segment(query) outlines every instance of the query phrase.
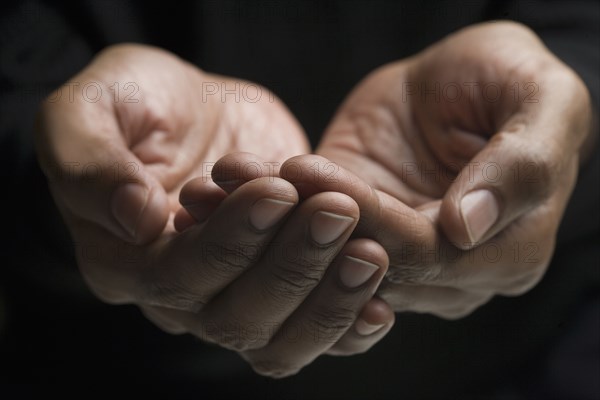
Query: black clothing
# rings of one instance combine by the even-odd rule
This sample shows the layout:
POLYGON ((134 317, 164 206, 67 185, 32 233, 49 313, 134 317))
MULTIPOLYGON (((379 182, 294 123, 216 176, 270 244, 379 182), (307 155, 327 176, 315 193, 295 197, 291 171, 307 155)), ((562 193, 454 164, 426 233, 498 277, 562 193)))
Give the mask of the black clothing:
POLYGON ((598 111, 600 58, 599 51, 600 4, 595 1, 461 1, 414 2, 402 1, 272 1, 138 2, 92 0, 76 2, 25 1, 4 3, 0 19, 0 165, 10 235, 15 239, 4 246, 0 276, 0 296, 4 296, 6 326, 0 337, 0 385, 27 393, 18 383, 32 383, 68 392, 72 383, 86 384, 90 393, 114 392, 118 381, 126 382, 129 388, 154 398, 176 398, 185 393, 202 397, 203 393, 249 395, 257 394, 262 398, 495 398, 486 395, 508 398, 564 398, 577 392, 581 398, 599 393, 598 378, 585 379, 587 375, 600 372, 598 338, 590 340, 586 348, 589 365, 576 357, 565 360, 565 354, 573 355, 573 343, 583 343, 598 332, 599 295, 600 160, 597 148, 591 160, 581 168, 579 181, 561 226, 556 254, 545 278, 534 290, 518 298, 497 298, 464 320, 449 322, 425 315, 399 314, 394 330, 368 353, 348 358, 322 357, 295 377, 277 381, 257 376, 233 353, 201 343, 189 336, 175 337, 163 333, 144 319, 134 306, 105 306, 89 294, 76 269, 69 240, 36 162, 32 144, 33 121, 40 99, 84 67, 105 46, 121 42, 142 42, 162 47, 209 71, 255 81, 275 90, 302 124, 314 145, 339 104, 357 82, 375 67, 413 54, 460 27, 490 19, 510 19, 524 22, 538 33, 553 52, 579 73, 586 83, 598 111))

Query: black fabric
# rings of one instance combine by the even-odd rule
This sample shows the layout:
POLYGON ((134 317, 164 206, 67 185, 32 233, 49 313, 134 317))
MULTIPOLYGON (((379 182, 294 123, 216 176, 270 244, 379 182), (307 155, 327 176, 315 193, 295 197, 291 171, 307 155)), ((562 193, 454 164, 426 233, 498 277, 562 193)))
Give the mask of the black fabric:
MULTIPOLYGON (((577 371, 577 359, 564 360, 563 342, 585 328, 578 311, 598 300, 600 166, 598 150, 582 172, 559 233, 558 250, 544 280, 532 292, 517 298, 497 298, 465 320, 449 322, 427 316, 402 314, 390 335, 367 354, 348 358, 322 357, 296 377, 275 381, 255 375, 235 354, 201 343, 189 336, 175 337, 159 332, 133 306, 107 306, 94 299, 84 286, 74 264, 72 244, 53 205, 32 150, 32 130, 38 103, 47 93, 84 67, 95 54, 109 44, 131 41, 161 46, 209 71, 257 81, 273 89, 293 111, 315 145, 333 112, 353 86, 376 66, 411 55, 460 27, 484 20, 502 18, 522 21, 535 29, 550 48, 585 79, 597 108, 599 96, 599 4, 594 1, 448 1, 426 2, 392 1, 279 1, 131 2, 109 0, 70 2, 23 1, 3 3, 0 18, 0 168, 9 232, 14 239, 3 245, 0 289, 5 311, 5 328, 0 337, 0 397, 8 392, 28 393, 31 385, 87 398, 93 393, 115 393, 117 382, 126 382, 129 390, 155 398, 257 394, 262 398, 490 398, 494 395, 510 398, 561 398, 573 374, 560 374, 560 368, 577 371), (76 384, 85 384, 86 392, 77 392, 76 384), (561 390, 548 391, 554 383, 561 390), (559 365, 558 369, 547 370, 549 365, 559 365)), ((590 382, 582 397, 600 390, 590 382)), ((599 370, 597 353, 591 368, 599 370)))

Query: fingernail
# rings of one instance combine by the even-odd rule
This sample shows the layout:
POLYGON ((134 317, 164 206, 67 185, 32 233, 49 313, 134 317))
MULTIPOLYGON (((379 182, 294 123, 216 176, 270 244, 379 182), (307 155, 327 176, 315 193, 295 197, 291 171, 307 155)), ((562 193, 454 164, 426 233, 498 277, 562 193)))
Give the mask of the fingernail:
POLYGON ((265 198, 258 201, 251 208, 249 216, 250 222, 252 226, 259 230, 265 230, 275 225, 294 205, 294 203, 284 201, 265 198))
POLYGON ((355 288, 360 286, 366 282, 379 268, 378 266, 369 262, 350 256, 345 256, 339 271, 340 279, 345 286, 349 288, 355 288))
POLYGON ((355 329, 357 333, 363 336, 367 336, 372 334, 381 329, 386 324, 377 324, 375 325, 367 323, 366 321, 362 319, 358 319, 355 324, 355 329))
POLYGON ((319 211, 312 216, 311 224, 310 227, 311 235, 314 241, 322 245, 331 243, 338 239, 348 228, 354 222, 354 218, 335 214, 329 212, 319 211))
POLYGON ((119 223, 130 236, 135 239, 136 235, 136 229, 142 214, 147 204, 149 191, 146 187, 136 183, 126 183, 117 188, 113 194, 111 207, 113 215, 119 223))
POLYGON ((461 212, 471 243, 476 243, 481 239, 497 220, 499 213, 499 209, 498 204, 493 194, 487 190, 476 190, 465 195, 461 201, 461 212))

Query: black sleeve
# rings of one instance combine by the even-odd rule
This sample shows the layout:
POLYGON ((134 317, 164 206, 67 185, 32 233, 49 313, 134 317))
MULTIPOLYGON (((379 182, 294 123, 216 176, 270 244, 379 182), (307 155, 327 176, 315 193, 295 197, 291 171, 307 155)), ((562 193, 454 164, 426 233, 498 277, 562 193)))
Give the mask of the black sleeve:
POLYGON ((41 101, 50 91, 59 86, 84 66, 93 57, 93 50, 86 38, 73 28, 69 15, 41 1, 7 3, 3 4, 0 20, 0 138, 2 153, 0 168, 3 183, 7 188, 3 202, 12 211, 7 214, 10 231, 7 255, 10 262, 3 263, 1 274, 6 274, 6 282, 20 282, 22 278, 37 280, 51 285, 54 280, 65 282, 71 280, 64 275, 77 275, 72 263, 71 246, 62 221, 57 212, 48 191, 45 179, 38 167, 33 145, 33 136, 35 116, 41 101))
POLYGON ((61 1, 0 1, 0 166, 4 187, 4 218, 8 220, 9 241, 2 249, 7 258, 0 266, 0 297, 5 292, 11 321, 0 335, 0 387, 5 376, 57 385, 61 393, 76 389, 72 382, 113 392, 117 378, 150 397, 177 398, 172 391, 206 394, 210 387, 222 398, 229 393, 260 393, 266 397, 347 398, 473 398, 477 390, 488 392, 516 379, 527 379, 534 372, 530 359, 539 360, 569 318, 582 290, 598 284, 598 253, 600 164, 598 147, 588 162, 581 167, 579 180, 562 223, 556 257, 544 280, 530 293, 516 298, 496 298, 469 318, 450 322, 424 315, 402 313, 385 341, 359 357, 321 359, 299 377, 274 381, 256 378, 238 356, 201 343, 189 336, 172 337, 157 330, 132 307, 103 306, 86 290, 73 260, 73 245, 54 207, 33 151, 32 136, 35 113, 43 96, 82 69, 101 48, 119 41, 145 42, 164 47, 192 61, 202 59, 212 70, 264 82, 284 82, 275 88, 288 90, 284 98, 315 133, 330 118, 323 109, 334 109, 353 83, 374 67, 413 53, 458 28, 488 19, 513 19, 532 27, 553 51, 582 77, 591 92, 596 112, 599 104, 599 47, 600 5, 595 1, 504 1, 374 2, 321 1, 292 3, 266 1, 254 3, 231 1, 183 2, 137 2, 114 0, 61 1), (159 386, 169 394, 153 390, 159 386))

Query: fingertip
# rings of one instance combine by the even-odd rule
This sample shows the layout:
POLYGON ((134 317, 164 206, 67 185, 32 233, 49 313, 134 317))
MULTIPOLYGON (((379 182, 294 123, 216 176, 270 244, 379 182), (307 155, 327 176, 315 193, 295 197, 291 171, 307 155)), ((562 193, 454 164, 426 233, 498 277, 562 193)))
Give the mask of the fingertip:
POLYGON ((341 253, 341 255, 348 256, 373 264, 379 267, 379 274, 383 275, 387 271, 389 264, 389 258, 387 253, 383 247, 377 242, 371 239, 363 238, 355 239, 348 241, 341 253))
POLYGON ((208 178, 204 177, 197 177, 185 183, 180 192, 179 197, 179 201, 182 206, 192 205, 201 202, 212 201, 219 201, 223 199, 227 196, 227 193, 221 188, 208 178))
POLYGON ((367 213, 367 214, 374 209, 371 207, 377 207, 378 201, 372 188, 363 180, 339 165, 319 155, 309 154, 292 157, 283 163, 279 172, 280 177, 292 183, 296 188, 302 199, 306 199, 320 192, 337 192, 346 194, 354 198, 367 213))
POLYGON ((460 210, 460 199, 455 191, 449 191, 442 201, 439 213, 439 223, 448 241, 456 247, 462 250, 467 250, 471 248, 472 244, 466 231, 460 210))
POLYGON ((336 262, 339 266, 339 280, 343 287, 347 289, 356 289, 361 287, 367 291, 372 295, 375 292, 387 270, 388 264, 388 258, 387 254, 380 244, 370 239, 354 239, 347 242, 337 257, 336 262))
POLYGON ((292 183, 309 182, 311 177, 315 177, 329 165, 333 165, 334 163, 322 156, 314 154, 306 154, 292 157, 285 161, 281 166, 279 172, 279 176, 292 183), (314 173, 307 173, 310 171, 314 173))
POLYGON ((187 214, 192 217, 193 223, 205 221, 217 208, 228 195, 224 190, 211 181, 202 176, 188 181, 182 188, 180 192, 179 199, 180 203, 188 213, 178 212, 175 217, 174 223, 183 225, 176 225, 177 231, 179 226, 187 228, 190 221, 186 215, 187 214))
POLYGON ((178 232, 182 232, 199 222, 184 208, 180 208, 176 213, 173 221, 175 230, 178 232))
POLYGON ((483 188, 474 190, 469 192, 463 196, 460 202, 460 213, 463 224, 471 244, 475 244, 485 237, 498 219, 500 211, 498 202, 495 195, 489 190, 483 188))
POLYGON ((378 297, 374 297, 368 301, 360 312, 358 319, 363 321, 368 324, 373 326, 393 324, 395 321, 395 315, 393 310, 385 301, 378 297))
POLYGON ((360 210, 356 201, 349 196, 345 194, 337 192, 322 192, 316 194, 306 201, 318 211, 353 218, 357 222, 360 217, 360 210))
POLYGON ((395 322, 395 318, 393 310, 382 300, 376 297, 374 297, 364 306, 354 325, 354 329, 357 334, 361 336, 368 336, 381 333, 385 330, 388 331, 395 322))
POLYGON ((490 190, 486 188, 477 188, 466 192, 454 193, 449 193, 443 201, 440 211, 440 223, 442 228, 448 239, 453 245, 462 250, 468 250, 477 246, 489 237, 500 216, 500 203, 494 190, 490 190))
POLYGON ((261 177, 270 176, 278 176, 278 163, 267 161, 255 154, 246 152, 238 152, 225 155, 218 160, 213 167, 211 173, 211 177, 216 184, 228 193, 230 193, 245 183, 261 177))
POLYGON ((289 182, 278 177, 262 177, 250 181, 243 184, 239 189, 243 189, 244 196, 251 196, 259 198, 266 197, 276 200, 297 204, 299 201, 299 196, 295 187, 289 182))

